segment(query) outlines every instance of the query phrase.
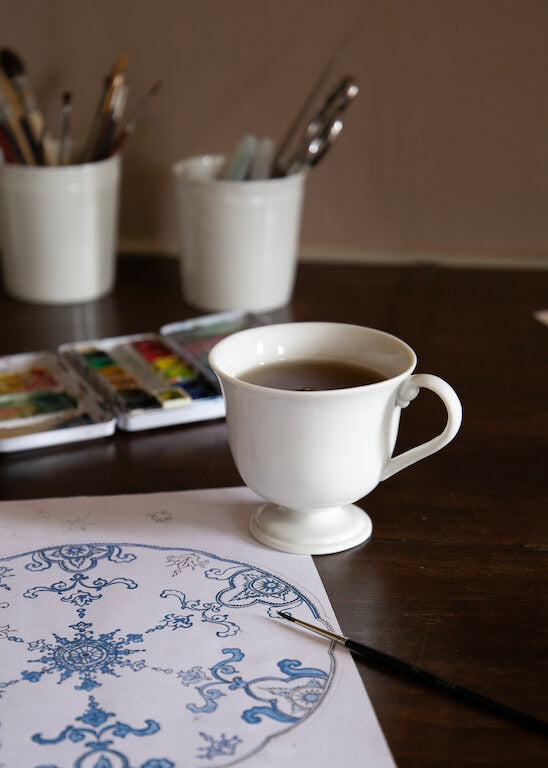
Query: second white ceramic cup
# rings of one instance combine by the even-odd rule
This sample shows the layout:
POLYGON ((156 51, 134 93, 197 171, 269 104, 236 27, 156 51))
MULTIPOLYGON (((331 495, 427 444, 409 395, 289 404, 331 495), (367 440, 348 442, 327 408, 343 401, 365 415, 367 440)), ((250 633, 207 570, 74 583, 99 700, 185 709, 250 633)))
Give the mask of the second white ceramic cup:
POLYGON ((294 287, 305 180, 304 172, 281 178, 250 181, 230 181, 216 178, 224 163, 224 157, 219 155, 204 155, 180 161, 173 166, 180 247, 180 264, 183 296, 190 305, 206 311, 236 310, 267 311, 283 307, 290 301, 294 287))
POLYGON ((108 159, 91 163, 57 166, 27 166, 0 163, 0 231, 3 273, 6 288, 15 298, 36 303, 57 304, 78 303, 98 299, 113 288, 115 278, 121 162, 118 154, 108 159))

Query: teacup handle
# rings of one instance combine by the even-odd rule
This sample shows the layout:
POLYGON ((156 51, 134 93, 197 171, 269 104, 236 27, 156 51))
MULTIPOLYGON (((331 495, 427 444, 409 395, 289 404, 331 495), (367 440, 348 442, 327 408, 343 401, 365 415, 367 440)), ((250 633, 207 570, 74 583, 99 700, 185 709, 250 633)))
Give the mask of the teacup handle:
POLYGON ((387 460, 380 479, 384 480, 410 465, 438 451, 450 442, 458 432, 462 419, 462 407, 460 401, 455 392, 449 384, 439 377, 429 374, 413 374, 401 384, 397 394, 397 405, 402 408, 406 407, 418 394, 421 387, 431 390, 441 398, 447 410, 447 422, 443 431, 438 435, 430 440, 387 460))

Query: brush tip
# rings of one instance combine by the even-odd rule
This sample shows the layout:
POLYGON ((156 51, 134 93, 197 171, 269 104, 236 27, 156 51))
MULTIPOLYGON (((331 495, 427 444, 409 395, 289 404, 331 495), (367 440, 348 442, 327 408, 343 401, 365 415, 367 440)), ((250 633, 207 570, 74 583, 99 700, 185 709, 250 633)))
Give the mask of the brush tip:
POLYGON ((126 71, 129 67, 129 62, 130 58, 127 53, 122 53, 117 59, 115 63, 115 69, 120 72, 126 71))
POLYGON ((277 611, 277 613, 283 618, 292 621, 294 621, 294 618, 289 614, 282 611, 277 611))
POLYGON ((24 66, 20 57, 12 50, 8 48, 2 48, 0 51, 0 65, 9 79, 18 75, 24 74, 24 66))

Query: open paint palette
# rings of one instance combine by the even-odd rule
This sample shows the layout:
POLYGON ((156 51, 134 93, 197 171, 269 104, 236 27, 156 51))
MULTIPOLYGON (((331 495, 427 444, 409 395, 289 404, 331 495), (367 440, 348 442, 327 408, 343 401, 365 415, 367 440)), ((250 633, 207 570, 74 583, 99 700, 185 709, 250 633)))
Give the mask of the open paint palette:
POLYGON ((261 324, 261 319, 247 313, 227 312, 166 325, 157 332, 64 344, 55 352, 27 353, 0 358, 0 453, 110 436, 118 428, 129 431, 143 430, 216 418, 224 416, 224 404, 217 381, 207 362, 208 351, 218 340, 235 331, 261 324))

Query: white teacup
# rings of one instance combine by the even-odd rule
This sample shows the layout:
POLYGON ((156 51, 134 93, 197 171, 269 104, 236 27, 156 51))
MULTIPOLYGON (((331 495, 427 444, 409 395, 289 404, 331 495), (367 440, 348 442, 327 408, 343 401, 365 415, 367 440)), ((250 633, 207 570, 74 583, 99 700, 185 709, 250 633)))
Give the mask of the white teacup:
POLYGON ((379 482, 421 459, 439 450, 452 440, 460 426, 462 414, 460 401, 454 391, 444 380, 429 374, 412 374, 416 364, 415 352, 400 339, 381 331, 356 325, 321 322, 303 322, 263 326, 238 332, 220 341, 210 352, 209 362, 219 379, 225 401, 229 443, 234 460, 244 482, 267 502, 253 513, 250 523, 251 532, 261 543, 287 552, 317 554, 333 553, 358 545, 370 537, 373 527, 369 516, 353 503, 373 490, 379 482), (245 382, 241 377, 256 367, 293 360, 338 361, 374 368, 387 378, 376 383, 339 389, 309 391, 290 391, 245 382), (447 411, 447 422, 443 431, 431 440, 393 457, 401 411, 418 393, 421 386, 431 390, 442 399, 447 411))

